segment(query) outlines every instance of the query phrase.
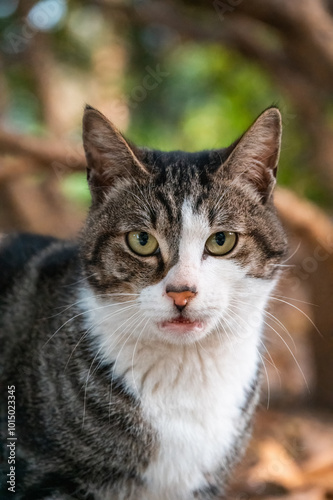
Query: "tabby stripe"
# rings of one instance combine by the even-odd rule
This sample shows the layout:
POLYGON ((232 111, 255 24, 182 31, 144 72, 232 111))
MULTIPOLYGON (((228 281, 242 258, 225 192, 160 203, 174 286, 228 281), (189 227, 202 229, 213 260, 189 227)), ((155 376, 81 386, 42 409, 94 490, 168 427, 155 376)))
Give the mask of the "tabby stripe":
POLYGON ((285 249, 281 250, 273 250, 267 240, 260 231, 259 231, 255 229, 249 233, 249 236, 253 237, 256 241, 257 243, 265 254, 267 258, 267 259, 271 259, 275 257, 280 257, 284 255, 285 255, 285 249))
POLYGON ((201 207, 204 202, 208 198, 208 194, 206 193, 202 193, 197 199, 194 207, 194 211, 199 212, 201 207))
POLYGON ((105 233, 103 233, 99 235, 93 249, 92 253, 92 257, 89 261, 90 264, 97 265, 100 261, 100 255, 104 249, 104 248, 109 241, 110 239, 113 235, 109 232, 105 233))
POLYGON ((170 205, 170 203, 167 199, 160 191, 156 192, 156 196, 159 201, 163 206, 167 212, 168 218, 169 221, 173 221, 176 217, 170 205))
POLYGON ((199 172, 199 176, 201 185, 205 187, 211 184, 211 178, 208 173, 207 171, 207 167, 206 166, 201 170, 199 172))

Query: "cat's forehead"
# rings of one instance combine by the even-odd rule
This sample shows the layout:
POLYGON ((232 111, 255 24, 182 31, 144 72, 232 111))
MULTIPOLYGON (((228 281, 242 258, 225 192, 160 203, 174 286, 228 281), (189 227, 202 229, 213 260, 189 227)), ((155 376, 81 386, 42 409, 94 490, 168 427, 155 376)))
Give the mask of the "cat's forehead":
POLYGON ((196 192, 209 189, 213 181, 216 182, 215 174, 224 162, 227 156, 224 150, 214 150, 197 152, 193 153, 181 151, 162 152, 155 150, 140 150, 140 159, 152 176, 150 180, 157 186, 164 186, 178 194, 182 194, 187 197, 196 192))
POLYGON ((198 153, 189 153, 180 151, 162 152, 155 150, 141 150, 140 160, 150 172, 148 176, 139 178, 131 176, 126 179, 119 179, 115 189, 111 189, 107 196, 107 201, 104 207, 107 211, 110 203, 113 222, 118 221, 126 226, 123 230, 129 230, 129 226, 138 224, 149 229, 151 226, 164 232, 171 228, 172 232, 180 224, 183 217, 183 211, 184 203, 191 206, 193 213, 200 214, 210 226, 223 227, 230 230, 239 230, 244 228, 249 214, 253 214, 257 211, 263 211, 252 192, 243 189, 242 179, 232 181, 223 175, 224 150, 203 151, 198 153))
POLYGON ((223 185, 223 176, 215 174, 220 168, 225 160, 224 150, 215 150, 192 153, 181 151, 162 152, 155 150, 141 150, 140 155, 140 160, 151 174, 144 182, 159 199, 163 202, 163 196, 175 203, 179 211, 185 199, 191 199, 194 207, 202 204, 203 200, 207 198, 210 192, 219 185, 219 189, 222 189, 221 180, 223 185))
POLYGON ((139 152, 140 160, 147 165, 149 169, 153 169, 156 171, 161 171, 175 167, 181 168, 182 167, 185 169, 191 166, 199 171, 208 167, 213 170, 219 167, 226 159, 228 155, 228 149, 205 150, 197 152, 173 151, 165 152, 144 148, 140 148, 139 152))

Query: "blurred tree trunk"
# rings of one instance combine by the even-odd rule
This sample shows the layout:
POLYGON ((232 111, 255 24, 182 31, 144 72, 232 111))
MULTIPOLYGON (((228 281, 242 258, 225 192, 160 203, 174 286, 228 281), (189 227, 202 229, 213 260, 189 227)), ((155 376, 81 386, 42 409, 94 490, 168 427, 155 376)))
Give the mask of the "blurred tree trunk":
POLYGON ((288 263, 292 262, 295 266, 290 275, 290 293, 298 286, 302 286, 306 283, 311 292, 311 301, 314 305, 312 310, 313 318, 313 325, 310 337, 314 359, 315 391, 311 396, 313 403, 320 407, 333 409, 333 309, 332 305, 333 293, 333 225, 327 216, 319 209, 307 201, 301 200, 289 191, 278 189, 276 197, 276 205, 288 231, 302 242, 302 251, 296 254, 288 263))

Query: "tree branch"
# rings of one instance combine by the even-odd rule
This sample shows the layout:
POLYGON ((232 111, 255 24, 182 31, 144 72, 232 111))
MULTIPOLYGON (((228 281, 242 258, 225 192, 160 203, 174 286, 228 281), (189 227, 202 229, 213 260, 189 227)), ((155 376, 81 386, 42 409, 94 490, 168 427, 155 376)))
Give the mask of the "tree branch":
POLYGON ((0 129, 0 153, 16 155, 22 155, 42 166, 50 167, 56 170, 60 168, 68 172, 85 169, 86 163, 82 146, 68 143, 57 142, 53 140, 43 139, 37 137, 10 133, 0 129))

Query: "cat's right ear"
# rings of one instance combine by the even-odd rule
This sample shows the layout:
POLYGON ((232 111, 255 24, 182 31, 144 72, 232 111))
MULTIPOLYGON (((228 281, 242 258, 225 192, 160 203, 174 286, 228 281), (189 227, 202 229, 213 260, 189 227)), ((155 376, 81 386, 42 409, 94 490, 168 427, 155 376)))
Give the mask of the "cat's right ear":
POLYGON ((83 119, 83 142, 87 163, 87 177, 92 197, 94 203, 102 201, 106 192, 111 188, 117 178, 123 178, 134 176, 147 175, 148 172, 136 156, 134 150, 125 139, 119 131, 102 113, 88 105, 85 108, 83 119))

